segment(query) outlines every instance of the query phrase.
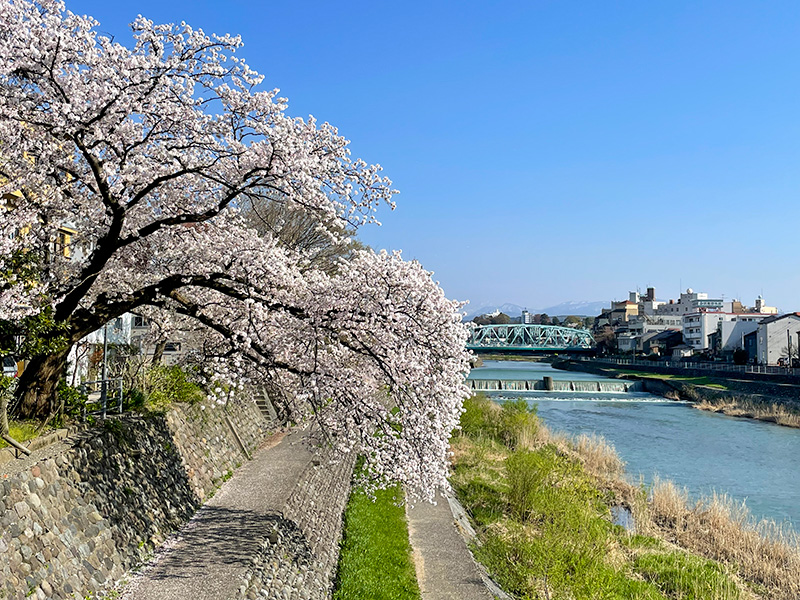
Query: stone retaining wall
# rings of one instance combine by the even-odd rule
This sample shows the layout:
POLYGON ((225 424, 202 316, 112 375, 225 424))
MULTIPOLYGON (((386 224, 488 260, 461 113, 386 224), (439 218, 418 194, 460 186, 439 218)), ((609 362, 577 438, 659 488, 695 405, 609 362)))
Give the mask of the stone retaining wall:
POLYGON ((50 447, 38 450, 26 459, 0 466, 0 600, 13 600, 26 598, 49 599, 84 598, 114 582, 146 557, 162 541, 191 517, 199 505, 246 457, 238 441, 252 452, 271 430, 268 423, 251 402, 230 408, 227 414, 240 439, 233 435, 222 408, 207 403, 191 406, 179 406, 163 416, 129 417, 108 420, 101 427, 81 433, 50 447))
POLYGON ((257 558, 245 595, 247 599, 263 598, 273 600, 322 600, 330 598, 338 561, 344 509, 349 496, 355 456, 340 457, 333 463, 329 454, 321 453, 307 465, 283 511, 283 518, 276 519, 272 534, 263 542, 261 554, 257 558))

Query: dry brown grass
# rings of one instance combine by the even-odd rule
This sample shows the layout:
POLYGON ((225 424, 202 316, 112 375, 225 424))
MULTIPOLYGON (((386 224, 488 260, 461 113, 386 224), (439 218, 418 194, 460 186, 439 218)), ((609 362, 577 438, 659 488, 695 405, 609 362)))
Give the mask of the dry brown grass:
POLYGON ((595 434, 581 434, 573 440, 574 447, 586 470, 593 475, 600 477, 621 476, 624 471, 624 463, 620 458, 613 445, 609 443, 603 438, 595 434))
POLYGON ((703 399, 693 405, 697 409, 720 413, 732 416, 772 422, 784 426, 800 428, 800 413, 782 404, 772 403, 758 403, 735 397, 727 397, 729 398, 711 400, 703 399))
MULTIPOLYGON (((561 432, 553 432, 540 422, 538 426, 525 425, 515 428, 510 448, 534 450, 547 445, 554 446, 558 454, 580 460, 586 471, 595 477, 600 487, 613 493, 615 500, 632 511, 638 533, 658 538, 695 554, 724 563, 738 580, 746 582, 751 589, 741 585, 745 598, 756 596, 773 600, 800 600, 800 540, 794 532, 768 521, 756 522, 744 507, 719 494, 698 502, 690 501, 686 490, 669 481, 656 481, 648 495, 643 492, 644 486, 626 481, 622 462, 611 445, 599 436, 582 435, 572 439, 561 432)), ((502 479, 501 464, 507 452, 495 443, 475 444, 455 435, 451 448, 457 463, 469 462, 479 466, 487 483, 499 485, 502 479)), ((500 418, 499 406, 487 409, 487 418, 500 418)), ((617 554, 622 549, 609 549, 609 554, 617 554)))
POLYGON ((681 547, 731 566, 741 578, 762 588, 770 600, 797 600, 800 596, 800 542, 796 533, 771 521, 756 522, 743 504, 737 504, 725 495, 715 495, 691 504, 686 490, 669 481, 656 481, 653 485, 648 503, 637 503, 633 507, 636 524, 642 533, 662 536, 681 547))

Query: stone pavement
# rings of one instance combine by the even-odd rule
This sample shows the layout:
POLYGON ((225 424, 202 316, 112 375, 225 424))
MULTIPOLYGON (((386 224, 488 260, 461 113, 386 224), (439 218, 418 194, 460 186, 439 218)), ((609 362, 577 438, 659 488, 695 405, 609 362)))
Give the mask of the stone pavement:
POLYGON ((314 457, 302 442, 303 432, 296 432, 285 436, 276 446, 256 451, 252 460, 236 470, 232 478, 222 486, 215 496, 206 502, 194 517, 177 536, 168 541, 155 557, 123 590, 122 600, 229 600, 242 596, 241 589, 253 567, 253 559, 259 554, 264 540, 268 538, 304 470, 314 457))
POLYGON ((491 600, 495 597, 488 589, 462 535, 458 531, 455 518, 447 498, 438 493, 435 506, 421 501, 417 505, 408 507, 409 536, 413 551, 418 580, 423 600, 491 600))

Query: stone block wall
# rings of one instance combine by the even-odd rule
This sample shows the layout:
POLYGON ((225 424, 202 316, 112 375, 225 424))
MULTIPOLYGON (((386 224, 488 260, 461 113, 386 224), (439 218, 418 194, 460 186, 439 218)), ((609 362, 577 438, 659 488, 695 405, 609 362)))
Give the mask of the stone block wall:
POLYGON ((305 468, 283 511, 283 517, 276 520, 272 533, 263 543, 261 554, 256 558, 255 567, 245 591, 245 599, 263 598, 273 600, 325 600, 331 596, 338 561, 344 509, 349 496, 355 456, 344 456, 332 461, 330 454, 319 453, 305 468))
MULTIPOLYGON (((157 545, 189 519, 204 498, 221 483, 225 476, 246 459, 220 407, 207 404, 177 407, 164 416, 130 417, 106 421, 104 425, 37 452, 25 460, 0 466, 0 600, 37 598, 41 600, 83 598, 122 577, 129 569, 143 560, 157 545)), ((270 426, 253 404, 246 403, 229 410, 231 423, 238 431, 242 444, 252 452, 270 431, 270 426)))

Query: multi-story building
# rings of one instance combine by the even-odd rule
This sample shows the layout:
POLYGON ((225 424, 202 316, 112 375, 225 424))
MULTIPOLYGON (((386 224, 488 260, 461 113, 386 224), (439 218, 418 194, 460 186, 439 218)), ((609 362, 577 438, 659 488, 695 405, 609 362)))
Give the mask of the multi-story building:
POLYGON ((796 312, 778 316, 768 316, 760 321, 756 336, 756 359, 759 364, 768 365, 778 365, 781 359, 788 358, 790 346, 793 356, 797 355, 796 351, 800 342, 800 313, 796 312))
POLYGON ((603 309, 601 313, 597 318, 595 322, 596 327, 607 325, 614 327, 627 323, 631 318, 639 315, 639 294, 635 292, 630 292, 629 299, 622 301, 612 301, 609 309, 603 309))
POLYGON ((759 322, 763 319, 752 319, 748 316, 743 320, 722 320, 717 323, 717 331, 708 336, 708 345, 710 350, 717 355, 722 355, 731 354, 735 351, 741 349, 747 350, 747 346, 745 341, 747 337, 757 331, 759 322))
POLYGON ((676 315, 681 316, 702 310, 713 311, 721 311, 725 302, 721 299, 710 299, 707 293, 695 292, 689 287, 685 293, 681 293, 677 301, 670 299, 669 302, 659 305, 655 312, 658 315, 676 315))
POLYGON ((722 336, 724 346, 728 349, 732 349, 729 342, 732 336, 743 335, 752 331, 759 321, 766 319, 769 315, 757 313, 735 313, 703 310, 696 312, 688 313, 683 316, 683 326, 682 326, 684 342, 696 351, 706 350, 710 348, 709 336, 721 330, 725 332, 722 336), (722 322, 737 323, 740 325, 727 325, 723 327, 722 322))
POLYGON ((642 296, 637 292, 629 292, 628 300, 612 302, 610 309, 604 309, 596 321, 596 326, 610 326, 615 332, 618 349, 623 352, 646 352, 646 342, 657 333, 671 331, 681 331, 686 345, 694 351, 713 350, 719 352, 730 352, 744 346, 743 338, 757 329, 758 322, 777 313, 777 308, 767 306, 761 295, 757 298, 754 307, 747 307, 737 300, 726 301, 722 299, 712 298, 706 293, 688 289, 676 300, 662 301, 656 300, 654 288, 648 286, 646 294, 642 296))

